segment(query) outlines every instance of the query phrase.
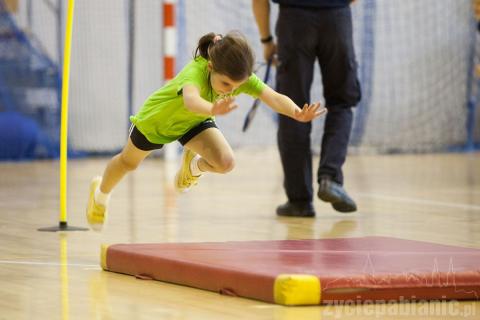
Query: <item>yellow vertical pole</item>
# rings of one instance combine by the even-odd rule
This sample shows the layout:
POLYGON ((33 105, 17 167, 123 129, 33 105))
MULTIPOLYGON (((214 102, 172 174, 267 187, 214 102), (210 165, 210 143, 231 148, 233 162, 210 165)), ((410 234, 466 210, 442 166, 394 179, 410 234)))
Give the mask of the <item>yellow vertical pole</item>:
POLYGON ((84 231, 88 228, 67 226, 67 156, 68 147, 67 143, 68 129, 68 113, 69 91, 70 69, 71 44, 72 40, 72 33, 74 9, 74 0, 68 0, 67 16, 64 40, 63 61, 63 68, 61 100, 61 112, 60 135, 60 204, 59 225, 51 227, 41 228, 37 229, 40 231, 56 232, 57 231, 84 231))
POLYGON ((62 92, 61 107, 61 117, 60 140, 60 225, 66 225, 67 221, 67 155, 68 147, 67 143, 68 131, 68 112, 70 65, 71 45, 73 21, 74 7, 74 0, 69 0, 68 3, 64 45, 63 62, 62 92))

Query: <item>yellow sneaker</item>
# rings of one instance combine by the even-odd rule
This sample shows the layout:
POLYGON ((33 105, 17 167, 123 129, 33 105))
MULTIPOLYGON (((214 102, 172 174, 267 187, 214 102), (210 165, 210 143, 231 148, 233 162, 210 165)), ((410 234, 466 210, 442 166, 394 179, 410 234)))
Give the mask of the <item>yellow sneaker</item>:
POLYGON ((91 228, 95 231, 101 231, 107 214, 107 210, 106 206, 100 205, 95 203, 95 191, 99 186, 102 180, 101 176, 96 176, 98 177, 93 178, 90 185, 90 190, 89 199, 86 211, 87 220, 91 228))
POLYGON ((188 149, 184 148, 182 155, 182 166, 176 174, 175 179, 175 187, 177 191, 181 192, 185 192, 189 190, 189 188, 197 184, 200 176, 193 176, 190 169, 190 164, 192 160, 197 154, 188 149))

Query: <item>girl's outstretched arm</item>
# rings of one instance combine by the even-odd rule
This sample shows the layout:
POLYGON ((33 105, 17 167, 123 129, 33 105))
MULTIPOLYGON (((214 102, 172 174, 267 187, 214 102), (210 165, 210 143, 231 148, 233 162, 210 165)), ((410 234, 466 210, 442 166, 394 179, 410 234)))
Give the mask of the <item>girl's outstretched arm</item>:
POLYGON ((319 104, 321 103, 305 104, 302 108, 298 107, 288 96, 279 93, 267 86, 263 90, 259 97, 261 101, 268 105, 272 109, 281 114, 285 115, 294 119, 301 122, 308 122, 326 113, 326 109, 319 104))
POLYGON ((197 87, 193 85, 185 85, 182 90, 183 94, 184 103, 186 108, 193 112, 206 115, 220 115, 225 114, 232 111, 238 107, 235 102, 234 98, 230 97, 223 98, 216 101, 212 103, 202 98, 197 87))

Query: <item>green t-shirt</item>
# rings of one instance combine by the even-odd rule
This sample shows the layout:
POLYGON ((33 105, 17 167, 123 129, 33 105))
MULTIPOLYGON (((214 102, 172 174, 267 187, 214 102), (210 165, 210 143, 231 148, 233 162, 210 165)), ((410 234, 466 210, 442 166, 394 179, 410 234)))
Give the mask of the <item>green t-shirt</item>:
MULTIPOLYGON (((201 57, 198 57, 187 64, 177 76, 147 98, 142 107, 136 115, 130 117, 130 120, 137 128, 150 142, 158 144, 167 144, 180 138, 190 130, 202 122, 213 117, 192 112, 185 107, 181 89, 186 85, 195 85, 199 90, 201 97, 207 101, 214 102, 218 97, 211 87, 209 80, 209 72, 207 68, 207 60, 201 57)), ((260 95, 266 85, 253 73, 247 81, 234 91, 230 94, 234 96, 244 93, 256 98, 260 95)))

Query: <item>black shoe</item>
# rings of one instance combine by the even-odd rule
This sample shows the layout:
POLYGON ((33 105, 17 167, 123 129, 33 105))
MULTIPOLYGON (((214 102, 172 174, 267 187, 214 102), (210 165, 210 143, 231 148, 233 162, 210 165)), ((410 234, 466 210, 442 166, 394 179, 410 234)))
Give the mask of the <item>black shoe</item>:
POLYGON ((315 210, 311 202, 291 202, 289 201, 284 204, 277 207, 276 211, 277 215, 281 216, 298 217, 315 217, 315 210))
POLYGON ((318 197, 322 200, 326 202, 330 202, 335 210, 344 213, 353 212, 357 210, 356 203, 349 196, 343 187, 339 184, 333 181, 332 181, 330 177, 321 177, 319 184, 318 197))

